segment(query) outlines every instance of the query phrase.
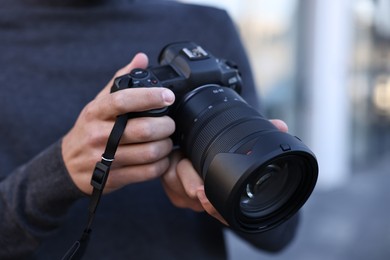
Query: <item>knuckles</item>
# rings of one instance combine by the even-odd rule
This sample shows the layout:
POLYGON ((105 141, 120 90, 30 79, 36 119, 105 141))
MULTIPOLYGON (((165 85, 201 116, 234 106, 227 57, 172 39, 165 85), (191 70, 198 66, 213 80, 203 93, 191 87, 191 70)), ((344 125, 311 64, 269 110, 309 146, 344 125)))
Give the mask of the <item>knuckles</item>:
POLYGON ((102 149, 106 143, 108 139, 109 133, 109 131, 102 131, 102 129, 90 128, 86 134, 85 137, 87 141, 88 144, 92 147, 98 148, 102 149))
POLYGON ((169 137, 173 133, 175 129, 175 125, 172 119, 168 117, 160 117, 156 118, 148 117, 142 117, 140 118, 131 119, 128 123, 128 138, 133 140, 136 142, 145 142, 152 141, 169 137))
POLYGON ((141 155, 144 161, 148 162, 152 162, 157 161, 166 156, 167 156, 172 149, 173 145, 171 139, 167 139, 157 144, 153 145, 151 144, 145 147, 145 149, 142 153, 141 155))
POLYGON ((132 120, 132 123, 134 122, 134 124, 130 124, 130 126, 132 129, 132 134, 134 138, 140 141, 148 141, 153 140, 157 130, 158 130, 158 126, 153 122, 154 120, 150 118, 138 118, 134 120, 132 120))
POLYGON ((167 170, 169 165, 169 161, 166 159, 162 159, 164 160, 161 160, 152 164, 147 165, 144 169, 143 173, 146 178, 149 179, 154 179, 159 177, 167 170))
POLYGON ((126 92, 120 91, 110 95, 110 97, 109 101, 110 105, 109 107, 113 110, 115 115, 118 115, 123 114, 131 111, 127 111, 127 109, 126 109, 131 99, 126 98, 126 95, 123 94, 126 92))

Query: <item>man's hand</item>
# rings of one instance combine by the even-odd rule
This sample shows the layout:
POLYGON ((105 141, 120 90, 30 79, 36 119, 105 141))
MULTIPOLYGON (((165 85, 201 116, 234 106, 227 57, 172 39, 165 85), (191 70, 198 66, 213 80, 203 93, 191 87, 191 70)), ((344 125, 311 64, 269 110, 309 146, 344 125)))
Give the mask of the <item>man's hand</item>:
MULTIPOLYGON (((171 163, 169 169, 162 177, 163 186, 169 198, 174 205, 181 208, 189 208, 195 211, 205 211, 210 215, 217 219, 224 224, 227 225, 226 221, 222 217, 213 206, 207 198, 205 194, 203 181, 193 167, 191 162, 182 156, 179 151, 174 151, 171 156, 171 163)), ((289 127, 281 120, 270 120, 280 131, 287 132, 289 127)))
MULTIPOLYGON (((96 162, 100 160, 110 133, 117 116, 122 114, 160 108, 171 105, 175 98, 173 92, 165 88, 130 88, 110 94, 110 89, 115 78, 130 72, 133 68, 146 68, 149 60, 145 54, 137 54, 130 64, 118 71, 114 77, 92 102, 86 105, 80 114, 73 128, 64 136, 62 144, 62 153, 65 165, 72 179, 77 187, 86 194, 90 194, 92 190, 90 183, 92 172, 96 162)), ((105 192, 113 191, 131 183, 149 180, 158 177, 169 168, 169 155, 172 149, 172 142, 169 136, 175 131, 175 123, 170 117, 138 118, 129 120, 118 147, 114 163, 111 168, 110 174, 105 187, 105 192)))

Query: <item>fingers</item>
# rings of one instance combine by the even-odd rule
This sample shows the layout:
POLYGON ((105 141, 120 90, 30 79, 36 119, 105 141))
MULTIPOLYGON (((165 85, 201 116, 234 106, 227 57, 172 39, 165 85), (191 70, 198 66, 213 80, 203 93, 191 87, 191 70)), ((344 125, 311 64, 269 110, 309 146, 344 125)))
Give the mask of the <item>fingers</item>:
POLYGON ((207 198, 204 191, 203 181, 201 178, 192 166, 191 162, 187 159, 182 159, 182 156, 176 151, 171 158, 171 165, 166 173, 162 177, 163 186, 170 200, 176 207, 185 208, 189 208, 195 211, 205 211, 212 216, 227 226, 226 222, 213 206, 207 198))
POLYGON ((211 203, 206 196, 204 189, 203 181, 199 175, 192 166, 192 163, 188 159, 184 159, 179 162, 177 167, 178 171, 178 176, 188 197, 189 197, 193 200, 197 200, 201 205, 202 209, 206 211, 210 215, 218 220, 223 224, 227 225, 227 223, 214 207, 211 203))
POLYGON ((191 192, 187 192, 177 174, 177 166, 181 160, 183 155, 176 151, 172 153, 170 160, 170 166, 167 172, 161 178, 163 186, 168 197, 174 206, 181 208, 189 208, 195 211, 204 211, 199 201, 196 196, 196 191, 190 196, 191 192))
POLYGON ((113 167, 110 172, 110 175, 105 186, 104 193, 108 193, 114 190, 119 189, 129 184, 151 180, 160 177, 168 169, 169 165, 169 160, 166 156, 160 160, 149 164, 139 165, 129 165, 125 167, 121 167, 117 168, 113 167))
POLYGON ((287 124, 283 121, 279 119, 270 119, 272 120, 268 120, 277 127, 280 131, 284 132, 288 132, 288 128, 287 124))
POLYGON ((137 112, 160 108, 172 105, 175 99, 174 93, 169 89, 161 87, 154 87, 152 88, 130 88, 118 91, 109 95, 102 95, 93 101, 95 103, 88 112, 94 117, 98 117, 103 120, 111 119, 117 116, 131 112, 137 112))
POLYGON ((197 197, 199 200, 204 210, 210 215, 218 220, 225 225, 228 226, 228 224, 226 221, 218 212, 210 202, 207 198, 203 186, 202 186, 197 189, 197 197))
POLYGON ((148 142, 154 140, 160 140, 169 136, 173 134, 175 130, 175 122, 169 117, 165 116, 163 117, 149 117, 135 118, 128 121, 125 131, 121 139, 121 144, 137 143, 144 142, 148 142))
POLYGON ((114 168, 122 167, 128 165, 141 165, 150 163, 158 161, 163 158, 169 155, 173 147, 171 139, 167 138, 165 139, 148 143, 143 143, 127 145, 121 145, 120 149, 118 149, 115 158, 115 162, 112 167, 114 168))
POLYGON ((176 173, 171 167, 171 171, 163 175, 164 180, 163 183, 169 197, 174 205, 181 208, 189 208, 195 211, 206 211, 210 215, 226 225, 227 223, 210 202, 207 198, 205 194, 203 182, 201 178, 192 166, 191 162, 187 159, 181 159, 181 157, 176 156, 171 163, 171 165, 176 165, 176 173))
POLYGON ((192 163, 187 159, 183 159, 178 163, 177 168, 177 175, 188 197, 193 198, 191 199, 197 198, 197 190, 201 187, 203 186, 203 181, 199 175, 192 166, 192 163))

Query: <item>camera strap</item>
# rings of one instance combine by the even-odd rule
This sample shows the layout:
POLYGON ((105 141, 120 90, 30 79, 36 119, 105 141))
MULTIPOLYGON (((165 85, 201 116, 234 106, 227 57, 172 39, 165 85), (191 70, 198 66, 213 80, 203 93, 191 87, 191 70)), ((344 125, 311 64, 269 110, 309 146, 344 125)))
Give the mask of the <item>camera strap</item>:
POLYGON ((106 183, 109 173, 111 164, 114 160, 116 151, 123 133, 126 127, 128 119, 136 116, 136 113, 132 114, 126 114, 118 116, 108 139, 105 150, 102 156, 101 161, 96 163, 91 180, 91 184, 93 189, 88 209, 88 217, 87 224, 79 240, 76 241, 63 257, 62 260, 77 260, 82 258, 88 245, 92 223, 106 183))

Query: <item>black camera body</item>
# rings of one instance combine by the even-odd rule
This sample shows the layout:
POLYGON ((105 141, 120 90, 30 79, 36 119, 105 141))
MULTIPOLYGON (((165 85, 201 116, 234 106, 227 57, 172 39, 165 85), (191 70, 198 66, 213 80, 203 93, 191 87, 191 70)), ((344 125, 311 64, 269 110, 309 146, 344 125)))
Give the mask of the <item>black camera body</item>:
POLYGON ((129 118, 136 116, 157 116, 168 115, 173 118, 176 124, 176 131, 172 138, 192 164, 204 181, 206 196, 232 228, 249 233, 258 233, 274 228, 293 216, 306 201, 314 189, 318 175, 318 165, 315 156, 301 140, 286 133, 281 132, 255 109, 248 105, 240 95, 243 84, 237 66, 232 62, 214 57, 200 46, 192 42, 180 42, 168 45, 162 49, 159 59, 160 66, 134 70, 115 79, 111 91, 137 87, 163 87, 171 89, 176 95, 175 103, 170 107, 130 114, 129 118))
POLYGON ((148 111, 149 115, 152 116, 168 114, 172 116, 174 109, 186 94, 200 86, 215 84, 233 89, 238 93, 241 93, 242 83, 240 75, 235 64, 229 61, 217 59, 197 44, 190 42, 183 42, 167 45, 161 52, 159 59, 161 66, 153 67, 146 69, 135 69, 126 75, 116 78, 111 90, 113 92, 122 89, 136 87, 163 87, 171 89, 175 93, 176 99, 175 104, 170 108, 166 108, 148 111), (168 109, 171 111, 169 114, 168 109))

